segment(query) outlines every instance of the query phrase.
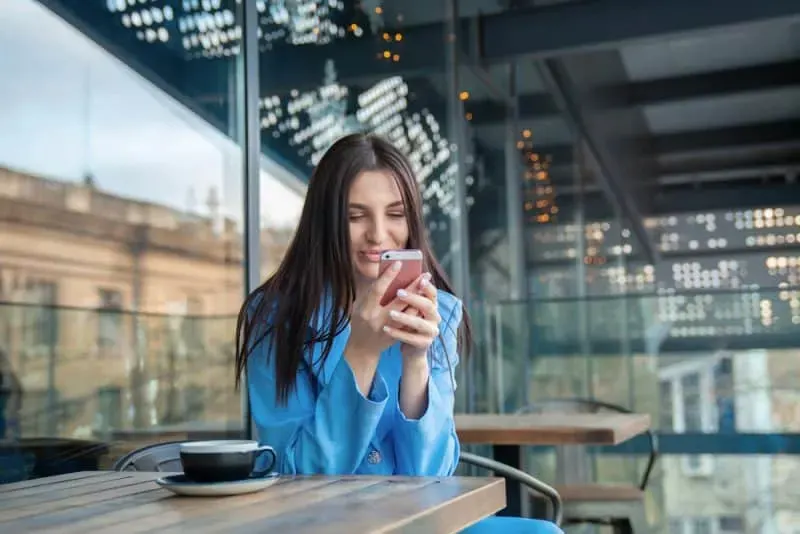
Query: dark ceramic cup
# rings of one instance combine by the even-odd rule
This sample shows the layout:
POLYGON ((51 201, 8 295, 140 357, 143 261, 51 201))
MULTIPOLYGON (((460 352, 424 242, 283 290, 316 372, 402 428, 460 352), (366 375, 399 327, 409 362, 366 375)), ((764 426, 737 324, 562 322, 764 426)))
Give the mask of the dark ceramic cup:
POLYGON ((199 441, 182 443, 180 447, 180 457, 185 476, 192 481, 200 483, 226 482, 242 480, 250 478, 264 476, 270 473, 276 464, 276 454, 273 448, 266 446, 259 446, 258 441, 242 440, 216 440, 214 441, 199 441), (254 470, 258 459, 265 454, 271 456, 266 465, 263 469, 254 470))

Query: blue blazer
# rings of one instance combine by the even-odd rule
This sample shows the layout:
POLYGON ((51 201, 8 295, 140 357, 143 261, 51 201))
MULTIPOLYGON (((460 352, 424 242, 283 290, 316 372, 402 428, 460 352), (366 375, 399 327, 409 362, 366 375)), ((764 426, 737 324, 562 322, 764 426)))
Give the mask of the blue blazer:
MULTIPOLYGON (((443 319, 440 337, 436 339, 429 354, 430 374, 427 409, 419 419, 407 419, 399 409, 398 394, 402 370, 402 358, 399 342, 382 353, 370 393, 366 398, 359 391, 352 371, 343 354, 350 332, 349 326, 336 337, 328 358, 319 366, 323 344, 317 344, 304 355, 311 370, 298 372, 296 386, 284 407, 275 402, 276 387, 272 360, 267 364, 267 339, 254 348, 248 360, 247 381, 252 416, 257 428, 260 443, 273 446, 277 454, 276 471, 285 474, 349 474, 449 476, 455 471, 461 451, 454 424, 455 370, 459 361, 457 350, 457 331, 463 315, 462 301, 441 289, 438 293, 439 314, 443 319)), ((319 329, 325 323, 318 319, 315 326, 319 329)), ((327 317, 324 307, 318 317, 327 317)))

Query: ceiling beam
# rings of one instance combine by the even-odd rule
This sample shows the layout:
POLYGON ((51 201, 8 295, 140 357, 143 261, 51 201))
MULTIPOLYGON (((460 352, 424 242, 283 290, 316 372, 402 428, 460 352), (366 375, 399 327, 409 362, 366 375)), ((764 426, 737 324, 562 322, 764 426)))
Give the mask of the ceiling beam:
POLYGON ((712 130, 704 130, 685 132, 679 132, 654 136, 652 144, 657 154, 678 153, 686 153, 695 151, 716 150, 722 148, 739 149, 751 146, 764 146, 794 142, 800 140, 800 119, 789 120, 729 127, 712 130))
MULTIPOLYGON (((649 157, 656 157, 706 151, 718 152, 727 150, 739 152, 773 146, 783 146, 788 143, 800 143, 800 119, 750 125, 686 132, 679 132, 654 136, 649 139, 654 151, 649 157)), ((572 165, 574 151, 571 144, 560 144, 556 145, 545 145, 534 147, 541 155, 551 155, 554 168, 563 165, 572 165)))
POLYGON ((715 2, 691 0, 636 0, 598 0, 582 2, 567 2, 531 10, 508 11, 483 17, 481 21, 481 50, 486 61, 505 61, 515 57, 549 58, 584 51, 611 49, 645 40, 681 37, 701 32, 729 29, 740 26, 774 22, 781 19, 800 20, 800 4, 795 0, 728 0, 722 6, 715 2))
POLYGON ((800 158, 795 158, 795 163, 769 165, 753 167, 742 167, 720 168, 716 170, 711 170, 683 173, 670 173, 659 175, 657 182, 659 186, 670 186, 688 184, 727 182, 735 182, 774 177, 782 177, 788 181, 788 177, 795 176, 800 172, 800 158))
MULTIPOLYGON (((666 78, 609 86, 598 89, 598 100, 610 109, 646 106, 741 93, 800 86, 800 59, 759 66, 721 70, 714 72, 666 78)), ((519 95, 520 120, 535 120, 558 114, 558 109, 549 94, 537 93, 519 95)), ((473 124, 477 126, 500 123, 505 119, 505 108, 502 102, 487 100, 467 101, 465 109, 473 113, 473 124)), ((415 79, 409 79, 409 85, 413 87, 415 79)))
MULTIPOLYGON (((744 180, 731 183, 718 183, 710 182, 697 189, 682 182, 662 186, 653 193, 653 210, 648 216, 686 212, 725 209, 735 209, 793 205, 800 204, 800 188, 796 184, 782 183, 760 183, 756 185, 744 180)), ((597 187, 586 192, 584 203, 586 210, 586 221, 594 221, 608 219, 614 216, 608 202, 603 201, 603 194, 597 187)), ((560 223, 569 222, 569 214, 573 213, 575 208, 574 192, 559 197, 557 201, 560 209, 560 223)))

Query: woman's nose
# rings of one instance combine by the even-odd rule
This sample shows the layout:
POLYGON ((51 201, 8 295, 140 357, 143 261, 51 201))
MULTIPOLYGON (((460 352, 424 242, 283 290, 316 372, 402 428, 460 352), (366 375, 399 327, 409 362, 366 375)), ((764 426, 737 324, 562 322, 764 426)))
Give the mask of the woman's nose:
POLYGON ((387 231, 387 226, 382 219, 375 219, 372 224, 370 230, 369 234, 369 238, 372 242, 377 243, 383 242, 386 237, 387 231))

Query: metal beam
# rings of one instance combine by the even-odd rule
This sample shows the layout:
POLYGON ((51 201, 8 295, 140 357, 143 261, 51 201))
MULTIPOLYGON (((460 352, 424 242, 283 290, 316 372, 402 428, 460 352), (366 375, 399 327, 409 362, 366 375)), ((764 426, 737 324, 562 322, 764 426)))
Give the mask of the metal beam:
MULTIPOLYGON (((722 209, 737 209, 784 205, 800 204, 800 188, 795 184, 763 184, 725 183, 727 184, 704 185, 699 188, 691 186, 661 188, 653 192, 653 211, 649 216, 694 211, 710 211, 722 209)), ((615 214, 607 202, 602 199, 603 193, 596 188, 587 189, 585 193, 586 221, 597 221, 614 218, 615 214)), ((577 196, 573 193, 559 198, 560 213, 572 213, 577 196)))
MULTIPOLYGON (((245 2, 236 11, 243 29, 242 36, 242 53, 236 58, 237 104, 236 118, 239 127, 238 140, 241 147, 242 197, 245 259, 243 277, 245 297, 261 285, 261 244, 260 240, 261 224, 260 201, 261 139, 259 111, 260 96, 259 87, 258 11, 254 2, 245 2)), ((242 391, 243 424, 246 438, 250 439, 257 433, 251 414, 248 388, 244 387, 242 391)))
MULTIPOLYGON (((766 149, 785 147, 792 144, 800 144, 800 120, 788 120, 742 126, 687 132, 679 132, 650 137, 649 141, 654 150, 652 154, 642 155, 647 158, 674 157, 704 152, 724 153, 726 151, 739 154, 766 149)), ((563 173, 570 182, 574 179, 570 167, 573 159, 573 148, 570 144, 544 145, 536 147, 540 154, 552 156, 551 175, 556 178, 563 173)), ((495 151, 494 158, 502 157, 499 151, 495 151)))
POLYGON ((455 182, 456 213, 450 218, 451 236, 450 248, 454 258, 452 273, 453 284, 467 309, 471 302, 471 276, 469 254, 468 208, 466 202, 466 171, 467 141, 464 116, 463 103, 457 96, 460 89, 460 41, 464 30, 458 26, 458 0, 445 0, 446 16, 445 32, 438 37, 445 42, 442 48, 446 53, 447 59, 445 67, 446 85, 449 94, 446 98, 447 114, 447 134, 451 143, 451 160, 457 167, 455 182))
POLYGON ((653 147, 657 154, 682 153, 700 151, 717 150, 722 148, 741 149, 750 146, 766 146, 794 142, 800 140, 800 120, 780 121, 722 128, 711 130, 705 130, 686 132, 680 132, 655 136, 652 141, 653 147))
MULTIPOLYGON (((796 86, 800 86, 800 59, 752 67, 721 70, 714 72, 665 78, 610 86, 598 89, 598 100, 604 103, 610 109, 654 105, 672 102, 796 86)), ((524 94, 519 96, 519 110, 521 120, 541 119, 558 113, 558 109, 550 95, 544 93, 524 94)), ((505 105, 494 100, 478 100, 467 103, 466 109, 473 113, 473 125, 501 123, 505 116, 505 105)), ((414 79, 410 79, 408 84, 413 87, 414 79)))
POLYGON ((586 120, 571 83, 563 67, 556 60, 544 60, 538 65, 542 76, 566 117, 580 138, 598 171, 598 179, 609 201, 615 205, 619 213, 630 221, 631 229, 641 246, 648 261, 655 263, 658 259, 659 253, 644 225, 639 203, 630 189, 632 181, 624 172, 607 147, 599 142, 600 137, 591 121, 586 120))
POLYGON ((665 189, 658 192, 654 199, 654 214, 661 214, 694 211, 740 208, 756 208, 768 206, 800 204, 800 188, 793 184, 736 184, 726 183, 704 187, 700 189, 665 189))
POLYGON ((481 48, 487 61, 504 61, 514 57, 550 58, 584 51, 612 49, 639 41, 680 37, 697 33, 729 29, 740 26, 765 24, 784 19, 788 22, 800 20, 800 4, 795 0, 728 0, 722 5, 714 2, 693 0, 636 0, 597 0, 584 2, 567 2, 532 10, 509 11, 484 17, 482 21, 481 48))
POLYGON ((724 169, 685 173, 663 174, 657 179, 657 185, 668 186, 720 182, 726 183, 740 181, 778 177, 786 178, 800 173, 800 161, 793 164, 777 165, 770 165, 755 167, 737 167, 724 169))
POLYGON ((506 205, 506 227, 507 231, 510 274, 510 290, 509 299, 514 300, 525 300, 528 296, 528 284, 525 266, 525 255, 524 218, 522 184, 523 173, 520 162, 520 152, 516 146, 520 131, 516 105, 517 83, 517 65, 512 63, 508 67, 508 80, 510 105, 506 121, 504 148, 505 161, 504 170, 505 181, 504 186, 506 205))

